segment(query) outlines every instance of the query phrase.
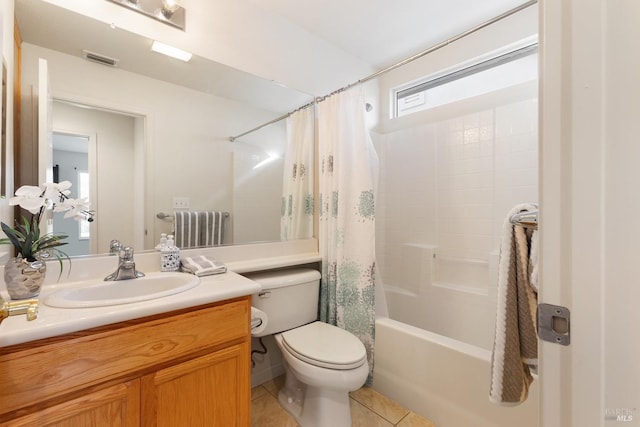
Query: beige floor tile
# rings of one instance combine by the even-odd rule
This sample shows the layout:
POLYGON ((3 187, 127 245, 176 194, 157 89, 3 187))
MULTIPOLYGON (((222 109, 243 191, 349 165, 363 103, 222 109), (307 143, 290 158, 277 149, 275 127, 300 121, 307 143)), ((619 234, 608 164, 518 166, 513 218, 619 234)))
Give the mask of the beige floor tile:
POLYGON ((268 393, 252 401, 251 406, 251 427, 295 427, 298 425, 295 421, 280 405, 275 397, 268 393))
POLYGON ((397 427, 436 427, 434 423, 412 412, 411 411, 408 415, 397 424, 397 427))
POLYGON ((279 391, 284 385, 285 381, 285 377, 286 376, 282 375, 280 376, 275 378, 262 384, 263 387, 272 395, 277 397, 279 391))
POLYGON ((253 387, 251 391, 251 400, 254 400, 263 396, 269 392, 261 385, 258 386, 254 387, 253 387))
POLYGON ((350 393, 351 397, 358 402, 376 413, 393 424, 397 423, 410 412, 400 405, 381 394, 369 387, 363 387, 354 392, 350 393))
POLYGON ((350 404, 352 423, 352 427, 393 427, 393 424, 373 412, 353 399, 350 399, 350 404))

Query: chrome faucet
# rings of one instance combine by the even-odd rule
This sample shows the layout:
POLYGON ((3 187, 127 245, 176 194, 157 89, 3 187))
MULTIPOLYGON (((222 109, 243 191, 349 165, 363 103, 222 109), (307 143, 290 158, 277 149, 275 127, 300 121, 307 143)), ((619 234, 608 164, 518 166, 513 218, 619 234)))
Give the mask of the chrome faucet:
POLYGON ((111 241, 111 252, 117 252, 119 259, 119 263, 115 272, 105 277, 104 281, 113 281, 133 279, 143 277, 144 273, 138 271, 135 267, 133 247, 123 247, 118 241, 111 241), (118 242, 117 250, 114 250, 114 242, 118 242))

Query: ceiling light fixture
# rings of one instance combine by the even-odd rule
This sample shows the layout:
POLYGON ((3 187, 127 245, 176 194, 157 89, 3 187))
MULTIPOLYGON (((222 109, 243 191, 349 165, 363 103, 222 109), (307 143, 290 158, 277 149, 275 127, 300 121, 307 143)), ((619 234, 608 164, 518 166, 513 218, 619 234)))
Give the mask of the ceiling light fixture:
POLYGON ((178 4, 175 0, 106 0, 125 7, 129 9, 140 13, 164 23, 178 28, 184 31, 185 27, 185 9, 178 4))
POLYGON ((161 12, 166 19, 171 19, 173 15, 180 7, 175 1, 176 0, 162 0, 162 5, 161 12))
POLYGON ((192 55, 191 53, 157 41, 154 41, 151 47, 151 50, 174 58, 187 62, 191 59, 192 55))

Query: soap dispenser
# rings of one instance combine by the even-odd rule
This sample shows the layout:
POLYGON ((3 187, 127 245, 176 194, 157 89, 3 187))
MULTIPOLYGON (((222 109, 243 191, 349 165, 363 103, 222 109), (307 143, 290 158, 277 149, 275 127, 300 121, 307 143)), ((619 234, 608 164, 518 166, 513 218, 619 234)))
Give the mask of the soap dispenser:
POLYGON ((167 246, 167 234, 165 233, 161 233, 160 241, 158 245, 155 246, 156 250, 161 251, 167 246))
POLYGON ((175 246, 174 239, 174 235, 168 235, 166 244, 161 249, 161 271, 178 271, 180 267, 180 259, 179 248, 175 246))

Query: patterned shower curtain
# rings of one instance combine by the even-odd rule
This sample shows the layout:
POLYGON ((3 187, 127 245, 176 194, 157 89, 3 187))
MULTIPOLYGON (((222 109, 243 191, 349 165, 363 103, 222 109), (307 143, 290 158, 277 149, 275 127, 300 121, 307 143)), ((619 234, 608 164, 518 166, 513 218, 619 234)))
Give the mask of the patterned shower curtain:
POLYGON ((281 240, 287 240, 309 238, 313 237, 313 212, 314 144, 314 108, 310 107, 292 113, 287 119, 287 146, 284 157, 283 192, 281 210, 281 240))
POLYGON ((374 179, 376 175, 377 157, 365 125, 365 100, 361 88, 339 92, 318 104, 318 131, 320 182, 320 195, 319 247, 322 258, 322 278, 320 300, 320 319, 353 333, 362 341, 367 350, 370 371, 368 383, 372 381, 375 325, 374 297, 375 247, 374 179))

